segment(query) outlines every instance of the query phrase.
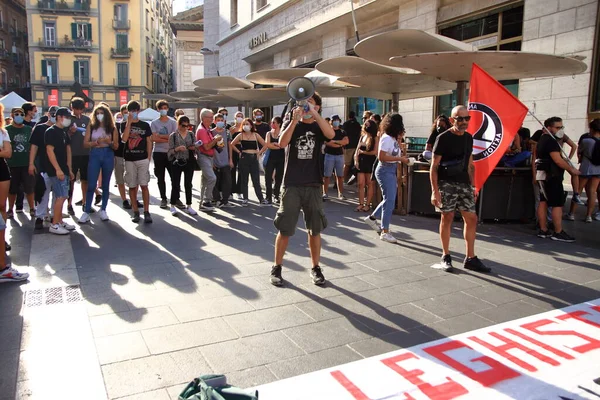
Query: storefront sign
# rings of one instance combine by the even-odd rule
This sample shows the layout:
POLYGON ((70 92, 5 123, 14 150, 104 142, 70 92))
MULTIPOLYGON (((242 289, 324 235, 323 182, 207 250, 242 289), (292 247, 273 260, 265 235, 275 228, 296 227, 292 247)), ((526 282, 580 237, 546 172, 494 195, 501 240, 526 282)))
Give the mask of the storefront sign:
POLYGON ((59 105, 58 96, 58 91, 57 89, 53 89, 49 91, 48 98, 48 106, 57 106, 59 105))
POLYGON ((128 91, 126 90, 120 90, 119 93, 119 105, 123 105, 128 103, 128 91))
POLYGON ((255 37, 250 39, 249 44, 249 48, 252 49, 258 46, 267 42, 268 41, 268 37, 266 32, 264 32, 255 37))
POLYGON ((428 343, 265 385, 258 388, 261 400, 285 399, 289 400, 312 399, 362 400, 381 399, 424 400, 479 399, 551 399, 555 400, 596 399, 600 389, 600 316, 600 299, 489 327, 428 343))

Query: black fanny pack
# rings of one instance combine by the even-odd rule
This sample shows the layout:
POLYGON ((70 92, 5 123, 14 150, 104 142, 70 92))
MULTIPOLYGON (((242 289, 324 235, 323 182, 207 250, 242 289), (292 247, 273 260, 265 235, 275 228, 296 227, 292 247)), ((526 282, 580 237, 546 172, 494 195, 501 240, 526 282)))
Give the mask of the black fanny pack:
POLYGON ((443 176, 448 177, 453 177, 465 172, 464 157, 463 158, 440 163, 439 169, 443 175, 443 176))
POLYGON ((551 161, 547 159, 539 159, 539 158, 535 160, 535 167, 537 171, 544 171, 548 173, 551 172, 551 161))

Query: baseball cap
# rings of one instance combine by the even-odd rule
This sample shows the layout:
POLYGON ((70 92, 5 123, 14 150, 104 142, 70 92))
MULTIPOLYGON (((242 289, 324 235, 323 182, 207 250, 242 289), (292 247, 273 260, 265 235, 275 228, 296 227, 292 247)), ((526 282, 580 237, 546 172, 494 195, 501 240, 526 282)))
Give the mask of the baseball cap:
POLYGON ((52 116, 54 117, 56 115, 57 111, 60 108, 57 106, 52 106, 48 109, 48 113, 52 116))
POLYGON ((55 116, 61 116, 65 117, 66 116, 70 117, 71 116, 71 112, 68 108, 64 107, 62 107, 57 109, 55 116))
POLYGON ((13 113, 20 112, 24 114, 25 113, 23 109, 24 108, 18 107, 14 107, 16 108, 12 108, 11 112, 13 113))

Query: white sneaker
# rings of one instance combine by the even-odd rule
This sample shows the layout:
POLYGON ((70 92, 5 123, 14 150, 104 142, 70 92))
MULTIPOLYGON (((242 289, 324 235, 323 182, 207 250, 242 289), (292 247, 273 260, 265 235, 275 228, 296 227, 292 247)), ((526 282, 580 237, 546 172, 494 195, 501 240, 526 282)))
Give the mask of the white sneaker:
POLYGON ((198 213, 197 214, 196 209, 195 211, 191 205, 189 206, 188 206, 186 210, 189 215, 196 216, 198 213))
POLYGON ((388 232, 382 232, 380 236, 380 239, 383 241, 390 243, 397 243, 397 239, 388 232))
POLYGON ((241 194, 237 194, 236 196, 237 200, 243 200, 243 195, 241 194))
POLYGON ((574 221, 575 220, 575 216, 573 214, 569 213, 568 213, 565 215, 565 219, 570 221, 574 221))
POLYGON ((86 223, 90 221, 90 215, 84 212, 79 219, 78 223, 82 224, 86 223))
POLYGON ((0 272, 0 283, 11 282, 22 281, 28 279, 29 275, 28 273, 22 273, 13 268, 8 264, 5 269, 0 272))
POLYGON ((177 215, 178 211, 177 208, 172 205, 171 204, 170 211, 173 216, 177 215))
POLYGON ((69 234, 69 231, 61 225, 59 224, 54 224, 50 226, 49 231, 51 233, 59 235, 65 235, 69 234))
POLYGON ((368 216, 366 217, 362 220, 374 230, 378 233, 382 232, 381 231, 381 230, 378 224, 377 225, 377 220, 374 220, 369 217, 371 216, 368 216))
POLYGON ((67 223, 63 221, 61 224, 62 227, 69 231, 72 231, 76 229, 75 226, 68 224, 67 223))
POLYGON ((101 210, 100 213, 100 219, 103 221, 108 221, 109 219, 109 218, 105 210, 101 210))
POLYGON ((592 221, 592 217, 590 216, 586 216, 585 221, 587 223, 591 223, 592 221))
POLYGON ((595 214, 594 213, 593 219, 597 221, 600 221, 600 212, 599 212, 595 214))

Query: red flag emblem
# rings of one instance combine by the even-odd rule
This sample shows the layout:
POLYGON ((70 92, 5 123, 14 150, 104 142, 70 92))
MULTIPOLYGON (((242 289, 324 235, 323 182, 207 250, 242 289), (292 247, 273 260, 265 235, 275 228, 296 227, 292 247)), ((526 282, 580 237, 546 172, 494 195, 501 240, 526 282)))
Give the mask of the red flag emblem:
POLYGON ((528 111, 527 107, 522 103, 507 89, 477 65, 473 63, 471 77, 468 109, 471 119, 467 130, 473 134, 473 157, 475 168, 475 185, 477 192, 481 189, 489 176, 497 165, 518 132, 528 111))

